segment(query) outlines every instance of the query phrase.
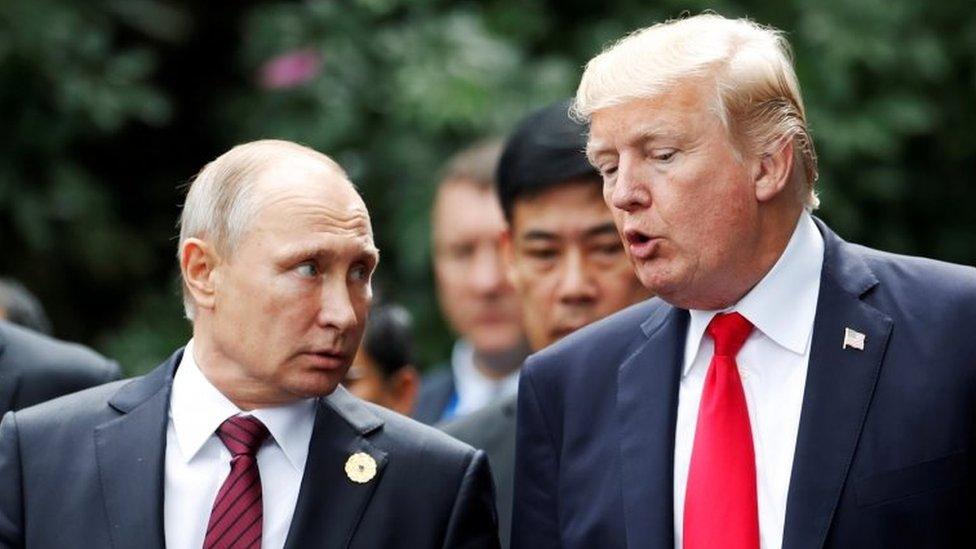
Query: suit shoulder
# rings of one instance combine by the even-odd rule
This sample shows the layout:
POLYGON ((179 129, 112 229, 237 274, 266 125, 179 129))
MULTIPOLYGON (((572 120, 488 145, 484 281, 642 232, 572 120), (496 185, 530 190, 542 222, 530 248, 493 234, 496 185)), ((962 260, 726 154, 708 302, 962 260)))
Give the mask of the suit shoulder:
POLYGON ((853 245, 879 281, 878 291, 894 303, 902 303, 915 309, 938 310, 940 314, 948 314, 955 310, 963 314, 968 311, 971 316, 976 313, 976 268, 932 259, 895 254, 872 249, 863 246, 853 245))
POLYGON ((86 389, 32 406, 16 412, 18 424, 23 432, 36 430, 42 433, 56 427, 58 430, 92 426, 118 414, 108 405, 109 399, 125 385, 134 381, 130 379, 117 381, 86 389))
POLYGON ((903 284, 915 284, 934 291, 951 292, 957 291, 966 294, 976 294, 976 267, 952 263, 928 258, 890 253, 858 245, 850 245, 858 251, 875 274, 884 281, 898 281, 903 284))
POLYGON ((495 436, 505 433, 514 428, 517 410, 517 393, 497 401, 481 409, 455 419, 439 426, 444 432, 475 447, 485 447, 488 440, 495 436))
POLYGON ((63 341, 8 323, 0 323, 0 339, 4 344, 2 361, 10 365, 16 365, 25 377, 43 376, 48 377, 54 376, 63 379, 69 379, 88 384, 101 383, 111 378, 118 377, 118 365, 83 345, 63 341))
POLYGON ((475 451, 473 447, 456 439, 433 427, 422 423, 377 405, 364 402, 371 412, 383 420, 382 435, 386 441, 393 444, 402 452, 411 453, 428 460, 441 461, 445 463, 466 462, 470 461, 475 451))
POLYGON ((571 367, 575 369, 590 367, 600 367, 607 363, 618 363, 634 341, 643 340, 642 324, 663 308, 671 308, 664 301, 654 297, 624 309, 582 328, 529 357, 523 371, 536 376, 541 375, 545 376, 547 370, 560 370, 571 367))

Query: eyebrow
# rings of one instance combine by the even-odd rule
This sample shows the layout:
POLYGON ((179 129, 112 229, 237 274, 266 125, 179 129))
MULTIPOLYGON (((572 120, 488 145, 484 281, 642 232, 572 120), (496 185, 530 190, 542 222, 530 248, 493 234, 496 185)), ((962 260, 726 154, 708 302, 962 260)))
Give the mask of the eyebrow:
POLYGON ((584 238, 591 238, 611 234, 618 236, 616 225, 612 222, 608 222, 589 229, 585 231, 584 238))
MULTIPOLYGON (((642 126, 637 128, 634 138, 628 141, 629 143, 640 142, 646 142, 660 137, 665 133, 662 128, 662 125, 658 123, 647 123, 642 126)), ((597 156, 605 152, 609 152, 610 150, 608 145, 598 140, 594 141, 592 140, 587 143, 585 153, 590 163, 595 165, 595 161, 597 156)))
MULTIPOLYGON (((614 222, 607 222, 587 229, 583 232, 583 239, 588 239, 608 235, 613 235, 617 237, 618 233, 614 222)), ((534 229, 526 232, 519 237, 524 241, 544 241, 549 242, 562 239, 559 235, 550 232, 534 229)))
MULTIPOLYGON (((285 262, 293 262, 306 257, 311 257, 331 259, 341 255, 338 251, 333 248, 314 246, 297 246, 287 250, 281 254, 280 259, 285 262)), ((379 249, 375 246, 371 246, 362 250, 357 253, 358 257, 367 259, 375 264, 378 264, 380 257, 379 249)))
POLYGON ((535 230, 530 230, 522 234, 520 238, 522 240, 529 240, 527 241, 537 240, 552 241, 560 239, 556 234, 550 232, 534 229, 535 230))

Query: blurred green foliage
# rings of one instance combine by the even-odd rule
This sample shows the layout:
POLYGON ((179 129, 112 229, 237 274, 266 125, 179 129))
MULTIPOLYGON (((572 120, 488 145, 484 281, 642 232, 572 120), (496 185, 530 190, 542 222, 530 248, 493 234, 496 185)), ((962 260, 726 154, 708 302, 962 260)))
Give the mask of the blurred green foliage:
POLYGON ((844 237, 883 249, 976 264, 976 188, 969 183, 976 170, 976 8, 970 0, 949 0, 928 4, 907 0, 662 1, 500 0, 467 3, 442 0, 338 0, 222 2, 143 0, 7 0, 0 3, 0 113, 5 135, 0 151, 0 273, 20 278, 45 301, 60 336, 85 342, 120 360, 130 374, 144 371, 189 337, 179 302, 174 256, 175 223, 183 185, 204 163, 238 142, 269 136, 300 141, 332 155, 347 168, 368 202, 383 257, 378 277, 386 298, 404 302, 415 314, 424 364, 445 356, 450 337, 440 319, 430 283, 428 208, 439 168, 452 153, 480 137, 503 134, 528 110, 572 94, 583 64, 609 42, 630 31, 674 16, 710 9, 728 16, 746 16, 785 30, 791 40, 821 162, 821 215, 844 237), (269 88, 262 75, 271 59, 297 51, 310 52, 320 60, 312 79, 300 84, 269 88))

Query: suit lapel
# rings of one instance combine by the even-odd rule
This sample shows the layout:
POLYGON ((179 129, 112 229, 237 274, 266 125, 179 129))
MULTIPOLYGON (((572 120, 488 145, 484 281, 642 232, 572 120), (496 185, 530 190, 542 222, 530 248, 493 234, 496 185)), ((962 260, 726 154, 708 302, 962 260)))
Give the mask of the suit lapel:
POLYGON ((791 549, 823 547, 833 514, 844 486, 879 374, 892 326, 891 319, 861 300, 878 282, 859 255, 818 221, 825 240, 825 256, 797 443, 787 505, 783 548, 791 549), (863 349, 844 348, 845 331, 849 328, 865 335, 863 349))
MULTIPOLYGON (((6 368, 0 368, 0 415, 13 408, 13 401, 19 381, 20 374, 18 369, 11 364, 7 364, 6 368)), ((0 365, 3 365, 3 357, 6 345, 2 331, 0 329, 0 365)))
POLYGON ((333 394, 319 402, 308 457, 294 514, 285 545, 290 549, 314 546, 339 548, 348 546, 371 497, 382 478, 382 474, 388 460, 387 454, 369 442, 365 436, 380 427, 383 422, 363 404, 339 387, 333 394), (345 472, 345 464, 351 455, 363 452, 375 460, 377 467, 375 477, 364 483, 352 482, 345 472))
POLYGON ((661 303, 642 327, 648 338, 618 369, 617 410, 619 424, 623 503, 627 545, 633 547, 670 548, 674 546, 673 529, 673 461, 679 375, 688 316, 686 312, 661 303))
POLYGON ((135 380, 121 388, 108 403, 123 415, 95 428, 94 435, 97 463, 113 546, 120 549, 131 547, 164 548, 163 511, 164 454, 170 390, 173 372, 182 354, 180 350, 165 363, 144 377, 135 380))

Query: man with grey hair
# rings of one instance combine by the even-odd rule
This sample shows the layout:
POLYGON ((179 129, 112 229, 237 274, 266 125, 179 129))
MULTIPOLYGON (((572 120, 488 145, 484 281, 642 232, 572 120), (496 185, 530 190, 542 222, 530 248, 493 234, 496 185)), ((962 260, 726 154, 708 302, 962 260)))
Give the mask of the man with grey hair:
POLYGON ((623 38, 588 63, 577 93, 574 112, 592 124, 586 152, 603 177, 603 193, 639 279, 658 296, 580 330, 527 360, 519 389, 513 547, 803 548, 976 546, 974 462, 970 448, 976 432, 976 268, 899 256, 846 243, 810 213, 815 207, 816 157, 787 43, 779 32, 750 22, 708 14, 662 23, 623 38))
POLYGON ((500 247, 505 221, 495 193, 495 167, 501 154, 501 142, 485 140, 456 154, 448 163, 437 190, 431 216, 433 265, 440 308, 449 326, 458 336, 447 364, 437 367, 424 377, 413 417, 425 423, 434 424, 470 414, 497 400, 513 395, 517 388, 519 367, 528 353, 517 296, 505 273, 500 247))
POLYGON ((332 547, 498 547, 490 473, 484 454, 412 420, 359 400, 338 386, 357 351, 371 299, 371 276, 378 260, 367 209, 343 170, 329 158, 311 149, 283 141, 258 141, 235 147, 206 166, 191 185, 182 215, 178 257, 193 334, 189 343, 148 375, 78 393, 5 417, 0 425, 0 546, 5 547, 332 547))

